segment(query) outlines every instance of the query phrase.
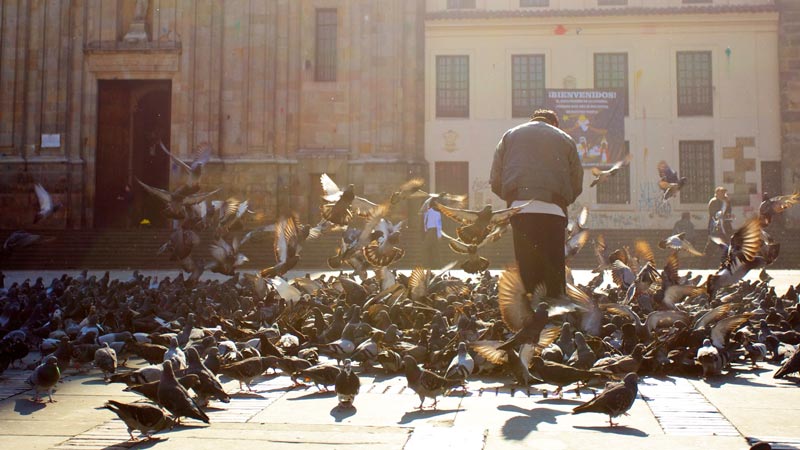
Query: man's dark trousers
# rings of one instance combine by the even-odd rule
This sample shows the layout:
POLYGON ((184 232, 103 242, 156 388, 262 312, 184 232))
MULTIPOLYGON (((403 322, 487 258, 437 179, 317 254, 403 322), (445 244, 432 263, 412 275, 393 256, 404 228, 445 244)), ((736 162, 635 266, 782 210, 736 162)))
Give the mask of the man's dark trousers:
POLYGON ((557 296, 565 293, 565 260, 564 249, 566 222, 566 217, 548 214, 525 213, 516 215, 511 218, 515 254, 521 277, 527 291, 532 292, 538 284, 545 282, 548 296, 557 296))
POLYGON ((439 265, 438 256, 438 242, 439 240, 437 230, 436 228, 430 228, 425 231, 424 240, 424 247, 425 263, 428 268, 435 268, 439 265))

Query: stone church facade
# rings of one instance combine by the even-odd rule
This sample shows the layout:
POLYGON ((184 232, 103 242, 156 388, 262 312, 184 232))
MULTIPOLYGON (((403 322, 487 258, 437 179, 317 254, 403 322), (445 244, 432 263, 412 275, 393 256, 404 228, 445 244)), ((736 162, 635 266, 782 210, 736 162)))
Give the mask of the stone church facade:
POLYGON ((357 192, 377 200, 410 176, 427 176, 423 147, 424 119, 424 0, 18 0, 0 2, 0 228, 30 227, 37 204, 32 185, 39 182, 65 207, 41 227, 73 229, 135 226, 143 217, 156 221, 160 205, 140 189, 137 179, 160 188, 177 188, 184 175, 160 148, 159 141, 184 160, 190 160, 195 149, 207 142, 213 150, 202 180, 203 189, 222 188, 217 197, 248 199, 252 209, 269 217, 294 211, 308 221, 318 217, 319 175, 326 171, 340 184, 355 183, 357 192))

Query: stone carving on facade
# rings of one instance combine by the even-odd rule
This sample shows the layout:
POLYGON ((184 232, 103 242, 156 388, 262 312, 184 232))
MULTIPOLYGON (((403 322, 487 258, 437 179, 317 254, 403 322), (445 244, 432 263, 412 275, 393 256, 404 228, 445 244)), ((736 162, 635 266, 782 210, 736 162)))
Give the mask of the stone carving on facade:
POLYGON ((128 33, 124 36, 123 41, 127 43, 143 43, 149 40, 146 30, 146 19, 148 7, 148 0, 136 0, 133 21, 132 19, 128 33))
POLYGON ((444 150, 449 153, 452 153, 458 150, 457 144, 457 140, 459 136, 458 133, 451 129, 443 134, 444 142, 444 150))

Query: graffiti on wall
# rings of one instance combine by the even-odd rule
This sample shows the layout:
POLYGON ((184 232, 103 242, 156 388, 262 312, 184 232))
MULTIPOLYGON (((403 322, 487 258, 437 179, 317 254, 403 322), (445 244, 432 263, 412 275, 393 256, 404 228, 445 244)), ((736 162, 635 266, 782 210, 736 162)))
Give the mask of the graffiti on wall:
POLYGON ((639 188, 639 196, 637 204, 639 212, 646 213, 652 218, 666 218, 671 216, 672 212, 672 208, 670 202, 662 201, 663 193, 656 183, 652 182, 641 182, 639 188))

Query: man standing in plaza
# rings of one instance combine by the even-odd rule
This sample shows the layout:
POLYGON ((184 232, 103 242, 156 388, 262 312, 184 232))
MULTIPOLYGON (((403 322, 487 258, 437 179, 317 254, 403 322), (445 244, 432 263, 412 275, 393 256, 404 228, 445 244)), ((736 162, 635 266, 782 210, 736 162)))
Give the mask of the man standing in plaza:
POLYGON ((565 262, 564 247, 567 218, 567 207, 575 201, 583 189, 583 171, 574 140, 567 134, 558 128, 558 118, 552 110, 535 110, 530 121, 508 130, 497 145, 490 176, 492 191, 511 206, 526 205, 519 213, 511 218, 515 254, 521 277, 527 291, 531 292, 539 284, 544 282, 549 296, 556 296, 565 293, 565 262))
POLYGON ((731 204, 725 187, 721 186, 716 186, 714 196, 708 201, 708 211, 709 215, 708 222, 708 237, 705 250, 710 243, 710 237, 715 236, 720 238, 724 241, 727 241, 732 231, 732 223, 731 204))
POLYGON ((439 265, 438 258, 438 242, 441 238, 442 230, 441 213, 435 209, 428 205, 423 218, 424 240, 424 247, 425 263, 428 268, 435 268, 439 265))

